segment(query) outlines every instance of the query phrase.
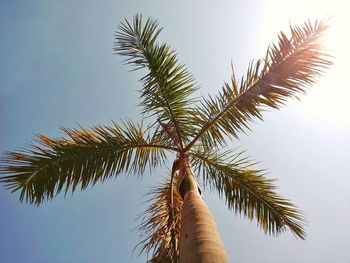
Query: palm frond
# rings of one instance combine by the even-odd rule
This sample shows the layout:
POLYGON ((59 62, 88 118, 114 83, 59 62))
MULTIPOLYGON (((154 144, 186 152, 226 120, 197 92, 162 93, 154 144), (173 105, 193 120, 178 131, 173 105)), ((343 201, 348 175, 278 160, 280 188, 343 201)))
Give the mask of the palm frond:
MULTIPOLYGON (((137 247, 141 248, 140 254, 145 253, 152 256, 147 262, 152 263, 176 263, 178 255, 178 246, 180 230, 180 219, 182 207, 182 200, 178 191, 173 191, 173 202, 171 202, 171 181, 167 180, 164 184, 159 187, 152 189, 147 196, 151 195, 152 197, 149 201, 153 203, 150 206, 142 215, 142 222, 140 228, 139 226, 141 240, 137 247)), ((176 178, 173 182, 173 188, 177 190, 177 181, 176 178)))
POLYGON ((204 185, 208 185, 219 193, 219 196, 224 199, 229 209, 234 211, 251 219, 255 219, 264 232, 269 234, 276 235, 288 229, 296 236, 302 239, 306 238, 303 227, 304 219, 299 210, 291 203, 277 194, 274 190, 273 180, 266 179, 262 174, 262 170, 255 170, 251 169, 249 161, 245 158, 241 158, 241 154, 234 154, 230 151, 222 153, 198 150, 194 152, 190 152, 193 164, 197 172, 203 179, 204 185))
POLYGON ((210 147, 220 144, 225 144, 225 136, 238 137, 238 132, 244 132, 249 128, 248 124, 256 118, 262 119, 262 112, 266 107, 279 108, 291 97, 297 97, 306 92, 308 87, 314 83, 323 72, 331 63, 322 45, 321 38, 323 33, 327 28, 326 23, 317 21, 312 25, 310 21, 302 27, 290 27, 291 31, 291 36, 287 37, 282 31, 279 36, 279 41, 277 45, 274 44, 269 47, 265 58, 249 65, 246 76, 238 82, 234 73, 232 74, 231 83, 225 83, 222 90, 218 96, 207 99, 203 99, 201 106, 192 114, 191 122, 197 126, 198 134, 186 148, 188 151, 198 139, 204 144, 210 147))
POLYGON ((117 41, 114 50, 119 54, 127 57, 126 63, 135 66, 135 70, 140 69, 147 69, 148 73, 140 79, 144 86, 141 90, 141 104, 144 108, 144 113, 149 113, 156 116, 164 123, 174 126, 181 143, 191 133, 192 129, 188 122, 189 114, 187 108, 194 102, 189 96, 196 91, 191 74, 186 70, 184 65, 179 63, 175 53, 168 44, 157 44, 157 37, 161 31, 158 27, 158 22, 150 18, 143 24, 141 15, 135 15, 132 26, 127 20, 118 27, 118 31, 115 35, 117 41))
POLYGON ((155 167, 163 163, 166 157, 164 150, 174 150, 169 146, 164 145, 160 139, 150 134, 148 129, 129 121, 124 124, 124 128, 114 123, 114 127, 98 126, 90 130, 75 130, 63 129, 68 138, 52 139, 42 135, 38 136, 37 142, 22 151, 8 153, 1 159, 0 174, 7 175, 0 178, 0 182, 4 184, 14 192, 20 190, 20 201, 25 201, 29 203, 39 204, 45 200, 51 199, 64 188, 66 194, 71 187, 73 193, 79 183, 84 190, 89 185, 94 185, 99 181, 103 181, 122 172, 131 173, 143 173, 146 167, 155 167))

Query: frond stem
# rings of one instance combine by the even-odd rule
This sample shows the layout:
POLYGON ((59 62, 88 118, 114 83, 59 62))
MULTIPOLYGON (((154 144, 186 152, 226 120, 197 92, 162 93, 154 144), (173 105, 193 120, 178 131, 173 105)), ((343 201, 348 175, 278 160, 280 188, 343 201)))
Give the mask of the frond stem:
MULTIPOLYGON (((231 107, 238 103, 239 101, 246 93, 242 93, 233 100, 217 115, 209 122, 204 126, 193 140, 184 148, 184 152, 188 152, 196 142, 200 139, 203 134, 211 128, 211 126, 215 124, 217 120, 224 116, 228 111, 231 107)), ((247 91, 248 93, 250 89, 253 89, 258 82, 256 82, 253 86, 248 89, 247 91)))

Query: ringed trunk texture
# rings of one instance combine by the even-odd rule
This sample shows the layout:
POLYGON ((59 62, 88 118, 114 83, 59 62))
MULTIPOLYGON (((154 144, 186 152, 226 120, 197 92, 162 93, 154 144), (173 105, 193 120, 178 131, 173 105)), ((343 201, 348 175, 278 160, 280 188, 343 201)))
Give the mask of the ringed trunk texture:
POLYGON ((179 248, 179 263, 228 263, 228 257, 226 253, 219 233, 216 226, 213 216, 202 198, 198 190, 197 186, 191 170, 188 166, 185 178, 185 183, 191 185, 184 194, 183 199, 183 205, 181 217, 181 224, 179 248))

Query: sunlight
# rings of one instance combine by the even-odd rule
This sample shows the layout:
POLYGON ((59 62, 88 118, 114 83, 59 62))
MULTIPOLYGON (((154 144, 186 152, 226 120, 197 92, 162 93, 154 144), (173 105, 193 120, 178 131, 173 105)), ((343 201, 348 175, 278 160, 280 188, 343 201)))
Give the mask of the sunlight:
POLYGON ((274 7, 279 6, 281 2, 277 0, 267 0, 264 12, 264 28, 262 33, 261 31, 262 44, 269 44, 270 39, 275 39, 277 32, 282 29, 287 31, 289 23, 293 25, 297 24, 301 24, 309 19, 313 20, 318 19, 330 18, 329 23, 330 27, 324 38, 327 48, 334 57, 333 60, 334 64, 321 80, 308 92, 308 96, 302 97, 302 102, 298 105, 305 114, 324 122, 343 127, 350 127, 350 105, 349 101, 350 95, 350 83, 348 79, 348 62, 350 61, 349 38, 347 37, 348 27, 350 20, 348 13, 350 9, 350 2, 342 0, 324 1, 313 0, 303 1, 298 0, 292 1, 282 1, 287 13, 277 13, 274 7))

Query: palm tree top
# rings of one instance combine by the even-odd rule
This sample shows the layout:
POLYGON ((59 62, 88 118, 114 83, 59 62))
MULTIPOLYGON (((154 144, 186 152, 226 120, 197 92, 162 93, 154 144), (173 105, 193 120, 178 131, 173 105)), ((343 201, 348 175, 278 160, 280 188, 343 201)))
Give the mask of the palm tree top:
POLYGON ((125 58, 125 63, 132 66, 134 70, 141 70, 146 73, 140 80, 143 87, 139 90, 143 116, 147 117, 139 125, 129 120, 119 124, 115 123, 111 126, 97 126, 91 129, 63 129, 65 136, 56 140, 40 134, 32 145, 23 150, 7 153, 1 160, 0 172, 2 176, 0 182, 7 186, 12 192, 20 192, 19 200, 38 205, 45 201, 53 198, 60 192, 75 192, 78 186, 83 189, 124 173, 144 174, 146 168, 153 169, 164 165, 168 157, 167 152, 173 152, 177 156, 172 170, 164 184, 155 189, 153 203, 146 212, 140 229, 142 234, 141 251, 154 253, 151 261, 160 258, 164 261, 172 257, 171 251, 179 232, 178 225, 182 202, 178 190, 181 179, 176 177, 176 165, 179 160, 186 160, 194 169, 203 185, 215 190, 231 210, 257 221, 258 225, 267 233, 275 235, 288 229, 297 237, 305 239, 305 232, 303 226, 305 221, 301 212, 290 202, 277 194, 272 180, 266 179, 263 171, 254 169, 253 164, 240 153, 226 148, 227 139, 238 138, 239 134, 247 131, 251 122, 256 119, 262 119, 263 111, 268 108, 280 108, 289 99, 305 93, 331 64, 329 57, 321 42, 322 35, 327 28, 326 21, 307 22, 302 26, 290 27, 290 34, 280 33, 277 44, 271 44, 263 58, 250 63, 246 75, 238 80, 233 70, 230 81, 225 83, 217 95, 206 98, 195 97, 197 87, 192 76, 183 64, 179 63, 175 51, 165 43, 156 41, 161 30, 156 19, 149 18, 144 22, 141 15, 135 15, 132 21, 126 20, 120 24, 116 33, 114 51, 125 58), (151 125, 143 125, 148 120, 151 125))

